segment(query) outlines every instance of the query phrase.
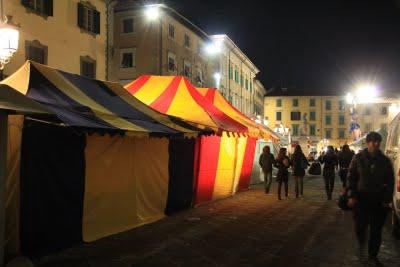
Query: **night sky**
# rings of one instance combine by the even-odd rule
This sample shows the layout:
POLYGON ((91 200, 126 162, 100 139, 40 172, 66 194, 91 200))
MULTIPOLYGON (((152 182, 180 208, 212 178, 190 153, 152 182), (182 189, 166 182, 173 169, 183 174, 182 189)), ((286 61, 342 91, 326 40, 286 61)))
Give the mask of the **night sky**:
POLYGON ((374 82, 383 90, 395 92, 400 90, 400 1, 373 0, 355 1, 335 1, 325 0, 315 1, 299 0, 295 1, 275 0, 256 1, 214 0, 167 0, 161 1, 180 12, 209 34, 225 33, 234 41, 261 70, 260 79, 267 88, 284 86, 290 90, 313 91, 326 90, 330 91, 347 90, 359 82, 374 82))

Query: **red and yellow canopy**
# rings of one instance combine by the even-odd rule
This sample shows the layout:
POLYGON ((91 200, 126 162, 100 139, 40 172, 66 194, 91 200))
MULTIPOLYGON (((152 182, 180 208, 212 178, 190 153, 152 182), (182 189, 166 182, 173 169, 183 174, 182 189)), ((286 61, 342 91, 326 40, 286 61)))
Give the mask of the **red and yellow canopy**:
MULTIPOLYGON (((220 95, 221 99, 218 96, 218 101, 212 101, 208 100, 203 90, 197 90, 184 76, 156 76, 144 75, 125 86, 126 90, 143 102, 158 111, 165 114, 172 115, 192 123, 196 123, 199 127, 210 128, 219 134, 223 131, 247 135, 258 138, 261 137, 265 138, 270 137, 269 131, 261 131, 259 126, 246 117, 237 110, 232 110, 233 107, 220 95)), ((213 89, 206 89, 211 90, 216 91, 213 89)))
POLYGON ((257 133, 265 139, 271 139, 275 142, 279 141, 279 137, 270 129, 262 125, 258 124, 246 116, 229 103, 221 94, 217 89, 213 88, 197 88, 201 95, 205 97, 209 101, 220 110, 238 122, 242 124, 247 126, 250 131, 253 131, 253 135, 257 133))

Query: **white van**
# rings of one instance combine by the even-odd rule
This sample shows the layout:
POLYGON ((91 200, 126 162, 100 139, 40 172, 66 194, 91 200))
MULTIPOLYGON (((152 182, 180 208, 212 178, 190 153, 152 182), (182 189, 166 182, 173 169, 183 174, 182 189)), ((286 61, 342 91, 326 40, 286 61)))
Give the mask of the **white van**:
POLYGON ((385 152, 388 157, 392 160, 395 174, 395 188, 393 196, 393 211, 392 216, 393 230, 393 234, 396 238, 400 239, 400 114, 398 114, 391 123, 389 128, 388 135, 385 152))

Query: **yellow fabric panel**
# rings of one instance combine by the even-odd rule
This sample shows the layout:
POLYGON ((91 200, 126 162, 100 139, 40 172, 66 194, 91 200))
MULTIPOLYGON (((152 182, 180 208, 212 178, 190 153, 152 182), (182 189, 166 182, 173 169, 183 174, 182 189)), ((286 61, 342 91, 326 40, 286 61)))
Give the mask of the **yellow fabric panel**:
POLYGON ((19 236, 20 208, 20 159, 22 132, 23 121, 24 119, 22 115, 13 115, 8 117, 8 137, 7 160, 6 180, 5 197, 5 254, 7 258, 18 255, 20 250, 19 236))
POLYGON ((122 137, 118 136, 113 137, 93 135, 87 137, 87 144, 85 153, 86 161, 86 175, 83 220, 83 239, 87 242, 93 241, 103 237, 121 232, 154 221, 163 217, 167 199, 168 183, 168 139, 162 139, 134 138, 126 136, 122 137))
POLYGON ((209 89, 207 88, 197 88, 197 89, 201 95, 205 97, 209 89))
POLYGON ((140 90, 139 90, 133 95, 143 102, 148 105, 149 105, 155 101, 164 91, 172 81, 174 77, 175 76, 151 76, 147 82, 142 86, 140 90))
POLYGON ((164 138, 160 139, 156 138, 151 139, 147 138, 136 139, 135 146, 134 160, 135 168, 135 176, 137 179, 137 214, 141 224, 155 221, 164 217, 164 212, 167 202, 168 193, 169 171, 168 167, 169 161, 169 154, 168 149, 169 143, 168 139, 164 138))
POLYGON ((237 139, 236 137, 229 137, 224 133, 221 139, 219 154, 218 165, 215 182, 213 194, 213 200, 227 197, 232 195, 234 183, 236 157, 237 153, 236 145, 237 139))
POLYGON ((172 102, 166 114, 178 117, 183 119, 201 124, 206 125, 213 128, 217 128, 217 126, 206 111, 199 105, 196 102, 190 94, 186 85, 184 79, 182 79, 179 85, 178 89, 172 102))
POLYGON ((237 192, 241 174, 243 163, 246 147, 248 138, 246 137, 241 137, 237 139, 237 154, 235 168, 235 173, 233 190, 233 194, 235 194, 237 192))
POLYGON ((37 63, 32 63, 43 75, 57 87, 61 89, 66 95, 83 105, 90 107, 97 117, 120 129, 142 132, 148 132, 147 130, 132 123, 122 118, 108 110, 104 107, 93 100, 89 97, 73 84, 64 77, 61 73, 56 70, 37 63))
POLYGON ((26 95, 28 89, 30 77, 30 61, 26 61, 24 65, 15 72, 9 77, 0 82, 2 84, 6 84, 11 87, 23 94, 26 95))

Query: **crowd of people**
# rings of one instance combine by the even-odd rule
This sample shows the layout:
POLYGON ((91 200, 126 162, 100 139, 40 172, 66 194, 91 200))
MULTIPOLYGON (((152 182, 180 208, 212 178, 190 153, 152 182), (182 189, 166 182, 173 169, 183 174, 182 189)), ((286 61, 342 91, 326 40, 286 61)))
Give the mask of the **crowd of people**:
MULTIPOLYGON (((340 176, 342 187, 341 197, 345 200, 346 209, 351 209, 353 213, 356 237, 359 243, 360 253, 362 254, 366 246, 366 234, 369 227, 368 253, 370 260, 377 261, 377 257, 381 243, 381 237, 382 231, 392 198, 394 187, 394 175, 392 163, 380 150, 382 138, 377 132, 370 132, 366 138, 367 147, 356 154, 345 144, 340 151, 331 146, 327 147, 326 152, 320 154, 317 160, 323 166, 322 174, 324 181, 327 199, 331 201, 334 188, 336 172, 340 176)), ((283 200, 281 193, 283 184, 285 196, 288 199, 289 168, 294 181, 296 199, 304 195, 303 179, 310 164, 302 151, 301 146, 297 145, 292 155, 288 156, 286 148, 281 148, 276 158, 271 152, 269 146, 265 146, 259 160, 259 164, 265 177, 265 193, 269 194, 271 190, 273 167, 278 168, 276 179, 278 183, 277 195, 279 200, 283 200)))

